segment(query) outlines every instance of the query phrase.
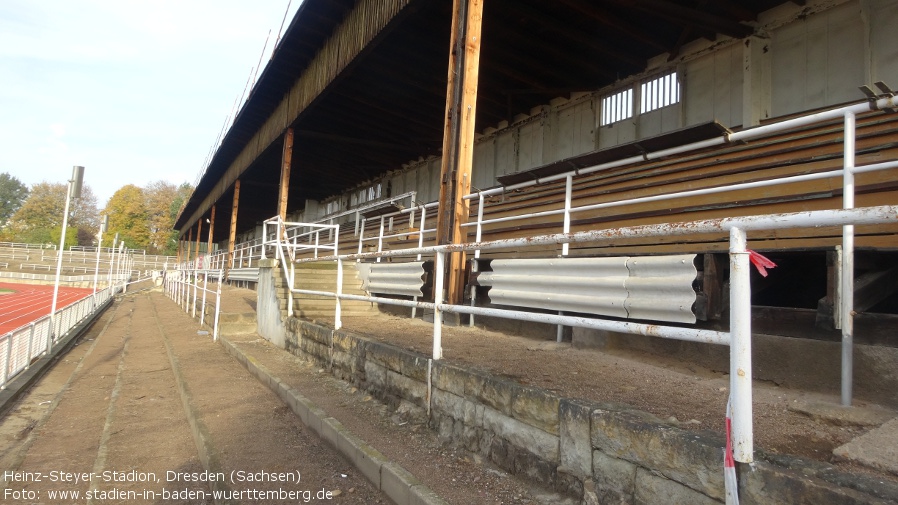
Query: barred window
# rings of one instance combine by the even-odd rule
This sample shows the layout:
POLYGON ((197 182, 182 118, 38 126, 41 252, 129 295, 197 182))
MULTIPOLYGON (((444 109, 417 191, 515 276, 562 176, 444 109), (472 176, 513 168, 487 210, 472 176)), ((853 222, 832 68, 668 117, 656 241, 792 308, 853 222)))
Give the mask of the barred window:
POLYGON ((633 113, 633 90, 629 88, 608 96, 602 99, 602 107, 601 126, 605 126, 632 117, 633 113))
POLYGON ((680 95, 679 84, 676 73, 674 72, 642 83, 640 90, 640 114, 645 113, 671 105, 679 102, 680 95))

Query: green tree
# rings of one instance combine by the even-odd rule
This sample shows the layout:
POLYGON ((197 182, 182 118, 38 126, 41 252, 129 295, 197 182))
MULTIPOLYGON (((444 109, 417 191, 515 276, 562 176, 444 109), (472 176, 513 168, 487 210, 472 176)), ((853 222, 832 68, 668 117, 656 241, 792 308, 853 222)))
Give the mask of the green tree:
MULTIPOLYGON (((68 184, 42 182, 32 186, 28 197, 8 221, 6 235, 11 240, 20 242, 57 244, 60 236, 68 184)), ((83 185, 81 198, 73 200, 70 205, 69 229, 71 233, 67 232, 66 247, 73 245, 90 245, 98 229, 99 213, 96 206, 96 198, 89 186, 83 185), (90 239, 81 244, 77 242, 79 235, 90 239)))
POLYGON ((179 186, 161 180, 149 184, 143 189, 146 199, 146 205, 149 216, 150 233, 151 237, 149 251, 154 253, 171 255, 175 254, 177 245, 177 233, 173 231, 174 222, 183 202, 192 191, 192 187, 186 183, 179 186))
POLYGON ((27 198, 29 193, 28 187, 17 178, 7 173, 0 173, 0 227, 4 226, 9 219, 22 205, 27 198))
POLYGON ((119 233, 119 241, 124 241, 126 246, 133 249, 150 249, 152 237, 150 221, 150 213, 147 208, 146 197, 144 190, 130 183, 116 191, 107 203, 104 213, 109 216, 109 227, 106 233, 110 238, 119 233))

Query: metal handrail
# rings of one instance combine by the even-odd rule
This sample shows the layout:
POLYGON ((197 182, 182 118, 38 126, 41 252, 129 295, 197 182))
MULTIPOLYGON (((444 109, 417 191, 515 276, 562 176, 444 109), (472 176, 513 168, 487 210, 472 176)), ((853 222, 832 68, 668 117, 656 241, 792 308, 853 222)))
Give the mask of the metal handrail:
POLYGON ((163 279, 163 292, 193 317, 196 317, 196 308, 197 302, 201 295, 199 320, 201 325, 205 325, 207 294, 215 294, 215 304, 212 328, 212 335, 213 341, 217 341, 219 337, 219 327, 221 300, 221 292, 224 274, 224 270, 198 269, 183 269, 167 271, 163 279), (212 290, 208 286, 210 276, 217 280, 216 289, 212 290), (200 288, 200 275, 203 279, 203 284, 200 288))

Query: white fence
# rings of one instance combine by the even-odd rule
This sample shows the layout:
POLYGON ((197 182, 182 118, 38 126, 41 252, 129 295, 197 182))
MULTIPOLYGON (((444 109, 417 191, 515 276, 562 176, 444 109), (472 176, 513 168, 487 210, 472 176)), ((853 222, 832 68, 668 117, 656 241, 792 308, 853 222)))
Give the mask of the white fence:
MULTIPOLYGON (((377 252, 363 252, 364 231, 359 232, 359 252, 355 254, 325 256, 301 259, 296 261, 336 261, 337 292, 297 291, 290 282, 291 293, 301 293, 333 297, 335 301, 335 327, 341 327, 340 300, 356 300, 434 310, 433 346, 432 359, 441 359, 441 312, 495 317, 727 345, 731 348, 731 395, 733 410, 733 442, 735 459, 741 462, 753 462, 751 359, 750 253, 746 248, 747 232, 841 226, 843 231, 841 274, 838 292, 839 322, 843 334, 842 402, 851 404, 853 327, 853 234, 855 225, 898 224, 898 207, 889 205, 854 209, 854 176, 859 173, 898 168, 898 160, 855 167, 855 114, 871 110, 898 107, 898 97, 887 97, 874 102, 839 108, 778 123, 728 134, 719 138, 582 169, 576 173, 582 174, 729 143, 754 139, 842 117, 845 131, 843 169, 692 191, 655 195, 575 208, 571 205, 571 183, 574 173, 557 174, 550 179, 567 181, 564 209, 511 216, 487 221, 481 215, 469 225, 477 228, 477 242, 426 247, 421 246, 425 229, 423 218, 426 209, 420 208, 422 221, 418 229, 410 232, 418 234, 419 248, 383 251, 383 239, 395 236, 385 233, 385 225, 393 217, 414 209, 380 216, 377 252), (694 234, 716 234, 729 233, 730 275, 730 330, 726 332, 685 327, 550 314, 540 312, 445 304, 442 300, 446 253, 473 252, 477 258, 482 250, 513 249, 560 244, 565 256, 571 243, 599 243, 626 238, 671 237, 694 234), (649 201, 656 201, 793 183, 824 178, 842 178, 844 195, 843 209, 718 219, 570 233, 571 215, 579 212, 649 201), (423 255, 435 257, 434 302, 342 294, 343 262, 401 257, 420 259, 423 255), (561 218, 560 233, 484 242, 480 241, 483 224, 557 214, 561 218)), ((280 227, 289 224, 277 222, 278 232, 265 243, 277 246, 276 258, 280 258, 289 279, 293 276, 285 258, 295 258, 300 249, 293 240, 285 240, 280 227)), ((484 191, 465 198, 479 198, 482 213, 484 197, 537 183, 527 182, 510 187, 484 191)), ((308 229, 313 224, 294 224, 308 229)), ((409 219, 410 228, 415 219, 409 219)))
POLYGON ((839 284, 837 291, 837 325, 842 329, 842 404, 851 404, 852 378, 854 264, 854 225, 898 224, 898 205, 854 208, 854 178, 856 174, 898 168, 898 161, 893 160, 856 167, 855 142, 855 114, 898 107, 898 97, 890 96, 873 101, 830 110, 781 122, 727 134, 712 139, 588 167, 506 187, 482 191, 465 197, 480 200, 478 219, 464 225, 476 228, 476 242, 424 247, 424 235, 435 232, 426 228, 426 210, 436 207, 435 203, 376 216, 380 223, 377 236, 365 237, 365 221, 357 221, 358 253, 336 255, 339 229, 318 223, 284 223, 275 217, 263 226, 264 241, 253 245, 264 259, 267 247, 273 246, 288 279, 291 308, 293 293, 333 297, 335 301, 335 327, 341 328, 341 300, 356 300, 434 310, 432 359, 442 359, 441 334, 443 312, 495 317, 727 345, 731 348, 730 390, 733 410, 733 443, 735 459, 741 462, 753 462, 751 359, 750 251, 746 249, 748 232, 842 226, 842 239, 839 284), (729 233, 730 279, 730 331, 704 330, 687 326, 670 326, 529 311, 446 304, 442 299, 446 255, 455 252, 473 252, 476 259, 483 250, 517 249, 560 244, 565 257, 572 243, 601 243, 620 239, 729 233), (770 179, 697 190, 676 192, 574 207, 571 200, 572 180, 575 176, 733 143, 752 140, 840 118, 844 125, 843 167, 839 170, 770 179), (843 208, 794 213, 765 215, 618 228, 570 233, 571 217, 578 213, 634 204, 835 178, 842 179, 843 208), (343 262, 405 257, 420 261, 423 255, 435 258, 434 302, 342 294, 343 262), (563 180, 567 185, 563 208, 487 220, 483 218, 484 198, 536 184, 563 180), (337 263, 335 292, 299 290, 293 287, 293 260, 301 250, 313 250, 313 257, 295 260, 299 262, 322 261, 337 263), (481 238, 483 225, 551 215, 559 216, 559 233, 484 242, 481 238), (418 247, 398 250, 383 250, 384 239, 417 237, 418 247), (409 232, 392 234, 395 218, 408 219, 409 232), (364 252, 366 243, 377 241, 376 252, 364 252), (319 255, 319 249, 330 249, 336 252, 330 256, 319 255), (322 243, 321 234, 326 231, 327 239, 322 243))
POLYGON ((166 295, 180 306, 193 318, 197 318, 197 304, 200 308, 199 321, 201 325, 205 323, 206 310, 208 303, 214 295, 215 302, 212 309, 214 313, 212 323, 212 335, 213 341, 217 341, 219 336, 219 325, 222 279, 224 275, 223 270, 181 269, 166 272, 163 281, 163 289, 166 295), (210 277, 215 283, 215 290, 209 288, 210 277))
POLYGON ((29 324, 7 333, 0 338, 0 361, 3 367, 0 376, 0 388, 5 389, 10 380, 28 368, 34 360, 50 352, 55 343, 67 337, 69 332, 84 320, 90 317, 114 295, 123 289, 123 284, 118 283, 86 297, 57 311, 53 316, 47 315, 29 324))

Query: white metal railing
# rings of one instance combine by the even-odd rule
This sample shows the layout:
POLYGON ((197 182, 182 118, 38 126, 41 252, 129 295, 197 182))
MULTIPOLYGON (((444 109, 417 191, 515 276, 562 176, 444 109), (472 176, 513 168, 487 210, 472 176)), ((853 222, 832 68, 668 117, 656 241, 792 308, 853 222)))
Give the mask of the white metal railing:
MULTIPOLYGON (((862 173, 898 168, 898 160, 855 167, 855 114, 873 110, 898 108, 898 98, 892 96, 728 134, 720 137, 580 169, 514 185, 476 192, 464 198, 480 200, 477 219, 462 226, 476 227, 475 243, 423 247, 423 235, 434 231, 425 228, 425 211, 438 205, 433 203, 380 216, 379 234, 365 238, 365 220, 358 227, 359 245, 357 254, 338 255, 335 242, 332 256, 305 258, 296 261, 337 261, 337 292, 301 291, 308 294, 334 297, 336 301, 335 324, 340 327, 340 300, 359 300, 458 313, 531 320, 552 324, 575 326, 731 345, 731 356, 750 348, 750 320, 749 289, 747 277, 747 254, 744 249, 745 231, 826 226, 844 226, 839 280, 836 324, 842 331, 842 403, 850 406, 852 393, 853 301, 853 225, 895 223, 895 208, 888 206, 854 210, 854 175, 862 173), (477 258, 483 249, 555 244, 562 246, 562 257, 569 253, 569 244, 611 238, 656 236, 729 231, 731 266, 737 277, 731 289, 731 332, 720 332, 567 316, 443 304, 439 298, 433 303, 342 294, 342 261, 369 259, 377 261, 385 257, 434 255, 436 260, 435 291, 437 298, 442 296, 442 276, 444 256, 447 252, 472 251, 477 258), (748 141, 838 118, 844 119, 843 169, 697 190, 676 192, 575 207, 572 203, 572 177, 741 141, 748 141), (571 216, 577 213, 628 205, 832 178, 842 178, 844 199, 842 211, 833 210, 702 221, 647 227, 630 227, 570 234, 571 216), (483 219, 484 198, 544 183, 565 180, 564 208, 506 217, 483 219), (560 234, 482 243, 483 225, 552 215, 561 217, 560 234), (419 227, 406 233, 392 234, 389 224, 394 217, 409 214, 409 227, 413 228, 415 211, 422 213, 419 227), (383 250, 383 240, 418 235, 418 248, 383 250), (377 252, 364 252, 363 243, 377 240, 377 252)), ((734 438, 739 462, 752 460, 750 390, 747 403, 742 392, 738 401, 734 399, 734 438)), ((740 383, 733 385, 733 395, 745 388, 745 376, 750 387, 750 367, 734 366, 732 377, 740 383)), ((265 254, 264 245, 288 248, 289 240, 279 238, 279 232, 272 236, 266 231, 261 256, 265 254)), ((442 352, 439 343, 439 317, 435 317, 433 359, 440 359, 442 352)), ((291 251, 277 258, 295 257, 297 248, 287 249, 291 251)), ((732 363, 743 363, 734 357, 732 363)))
MULTIPOLYGON (((384 251, 379 245, 377 252, 363 252, 361 246, 358 253, 299 259, 295 262, 322 261, 337 261, 337 292, 304 291, 311 294, 336 298, 335 327, 341 327, 340 300, 356 300, 434 310, 433 360, 442 358, 441 327, 441 312, 487 316, 597 329, 727 345, 731 346, 731 390, 733 409, 733 438, 735 459, 741 462, 751 462, 753 458, 753 436, 751 428, 751 318, 749 267, 749 252, 746 248, 747 231, 843 226, 841 277, 839 289, 839 322, 843 335, 842 402, 851 403, 851 376, 853 265, 853 225, 898 223, 898 206, 884 206, 853 209, 854 174, 898 168, 898 160, 855 167, 855 113, 898 106, 898 98, 890 97, 873 102, 845 107, 735 133, 722 137, 632 158, 581 169, 577 173, 581 175, 609 168, 692 151, 726 143, 754 139, 780 132, 838 118, 844 119, 845 139, 843 169, 822 173, 788 177, 700 190, 678 192, 572 208, 571 202, 573 172, 551 176, 538 182, 564 179, 566 183, 565 208, 484 221, 482 212, 485 196, 532 185, 535 181, 480 192, 466 197, 480 199, 480 209, 477 221, 467 226, 477 226, 477 240, 473 243, 455 244, 384 251), (477 256, 483 250, 531 247, 541 245, 562 245, 563 255, 567 255, 570 243, 600 242, 611 239, 671 236, 725 232, 730 234, 730 331, 726 332, 521 311, 446 304, 442 302, 445 254, 470 250, 477 256), (573 213, 643 202, 656 201, 841 176, 845 195, 842 209, 718 219, 570 233, 570 217, 573 213), (342 294, 342 261, 435 255, 434 302, 342 294), (482 224, 547 215, 562 215, 563 233, 481 242, 482 224)), ((385 238, 383 222, 390 215, 381 216, 379 240, 385 238)))
MULTIPOLYGON (((461 226, 477 228, 475 241, 481 241, 484 225, 550 216, 561 216, 561 232, 570 232, 571 219, 573 214, 635 204, 661 201, 825 179, 841 178, 843 182, 843 208, 848 209, 854 207, 854 176, 858 174, 898 168, 898 160, 859 166, 855 166, 856 114, 870 111, 898 107, 898 97, 891 96, 872 101, 833 109, 780 122, 727 134, 716 138, 614 161, 508 186, 482 191, 464 196, 468 200, 477 198, 479 202, 477 219, 461 226), (721 145, 758 139, 775 134, 839 118, 844 121, 843 169, 776 178, 731 185, 618 200, 576 207, 572 205, 573 177, 618 167, 690 152, 721 145), (489 219, 483 218, 486 197, 535 185, 560 180, 565 180, 564 208, 489 219)), ((837 290, 838 306, 835 316, 835 325, 842 330, 842 385, 841 400, 843 405, 850 405, 852 400, 853 337, 854 231, 852 225, 845 225, 841 249, 840 276, 837 290)), ((377 241, 377 252, 383 251, 383 240, 419 233, 419 248, 423 245, 423 234, 434 230, 426 230, 423 219, 426 212, 422 207, 421 212, 422 221, 418 231, 396 234, 385 234, 385 220, 392 224, 393 217, 402 213, 380 215, 380 230, 376 237, 364 238, 364 219, 359 234, 358 253, 362 253, 364 241, 377 241)), ((569 244, 562 243, 562 256, 569 254, 569 244)), ((480 257, 480 249, 474 249, 475 258, 480 257)))
POLYGON ((200 308, 199 323, 205 325, 206 308, 208 304, 207 299, 209 295, 214 295, 215 299, 213 320, 211 325, 213 342, 219 339, 219 326, 221 299, 221 288, 224 274, 223 270, 195 269, 182 269, 166 271, 163 280, 163 292, 180 306, 193 318, 197 317, 197 304, 200 308), (210 276, 215 282, 215 290, 209 287, 210 276), (202 285, 199 284, 202 277, 202 285))
POLYGON ((55 250, 57 246, 53 244, 34 244, 28 243, 6 242, 0 242, 0 248, 28 249, 51 249, 55 250))
POLYGON ((125 289, 125 282, 121 281, 87 296, 80 300, 32 322, 0 336, 0 363, 3 367, 0 373, 0 389, 5 389, 11 379, 29 368, 33 360, 50 352, 55 344, 68 336, 69 332, 87 318, 92 316, 98 310, 115 294, 125 289))
MULTIPOLYGON (((316 294, 317 292, 308 290, 296 289, 295 284, 295 262, 298 251, 312 251, 312 259, 318 259, 320 250, 330 251, 334 255, 338 255, 340 225, 288 222, 282 221, 278 215, 263 222, 263 237, 266 237, 262 250, 262 259, 265 259, 266 247, 273 247, 275 255, 275 260, 279 261, 286 279, 288 288, 288 296, 287 305, 289 313, 293 313, 293 294, 316 294), (273 237, 269 239, 267 230, 274 228, 273 237), (327 232, 327 239, 322 242, 321 237, 323 232, 327 232), (308 243, 303 239, 308 238, 308 243)), ((337 282, 336 289, 338 294, 342 292, 342 263, 338 263, 337 282)), ((340 300, 336 297, 337 314, 340 310, 340 300)))
POLYGON ((731 390, 733 409, 733 438, 735 459, 741 462, 753 462, 751 370, 751 317, 749 252, 746 248, 747 232, 779 229, 898 223, 898 205, 854 209, 813 211, 796 213, 727 218, 669 224, 651 225, 480 242, 302 259, 296 262, 337 261, 337 292, 302 291, 309 294, 332 297, 337 300, 335 311, 335 328, 342 327, 339 300, 355 300, 426 309, 434 311, 433 344, 432 360, 442 359, 441 333, 443 312, 485 316, 595 329, 725 345, 731 347, 731 390), (442 299, 446 254, 465 251, 507 249, 570 243, 594 243, 625 238, 674 236, 725 232, 730 234, 730 332, 693 328, 521 311, 446 304, 442 299), (420 255, 435 256, 435 272, 434 303, 369 296, 341 294, 342 261, 420 255))

